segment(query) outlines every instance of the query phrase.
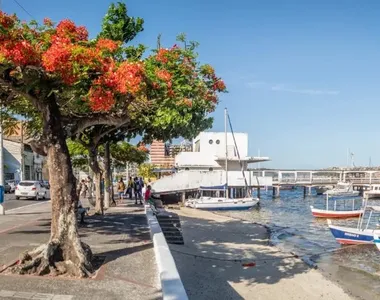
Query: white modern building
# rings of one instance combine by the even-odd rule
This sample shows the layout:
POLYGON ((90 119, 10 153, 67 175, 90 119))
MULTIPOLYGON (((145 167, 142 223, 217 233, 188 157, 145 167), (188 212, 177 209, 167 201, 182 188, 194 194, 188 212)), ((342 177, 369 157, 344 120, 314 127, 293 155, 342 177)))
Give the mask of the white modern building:
POLYGON ((178 171, 177 173, 161 178, 153 184, 153 189, 157 192, 162 193, 174 191, 189 191, 197 189, 201 186, 214 186, 226 184, 227 181, 230 187, 245 187, 246 181, 248 186, 253 187, 272 186, 272 177, 268 177, 256 176, 247 170, 248 164, 268 161, 269 157, 253 157, 248 155, 248 133, 234 133, 237 147, 235 145, 232 133, 227 133, 227 146, 226 148, 225 132, 201 132, 193 141, 193 152, 180 152, 175 158, 175 167, 178 171), (225 166, 226 158, 226 149, 227 151, 228 178, 226 178, 225 166), (242 168, 244 172, 243 176, 242 168))
POLYGON ((237 147, 235 145, 232 133, 227 133, 227 148, 226 150, 225 136, 225 132, 202 132, 193 140, 193 152, 180 152, 175 158, 175 167, 179 170, 205 170, 209 171, 218 170, 225 170, 226 152, 227 149, 227 155, 228 171, 241 171, 240 163, 241 162, 244 170, 247 170, 248 164, 268 161, 269 157, 253 157, 248 155, 248 133, 234 133, 237 147), (239 161, 239 154, 240 156, 240 162, 239 161))
POLYGON ((24 180, 42 180, 42 170, 44 162, 46 158, 37 154, 32 151, 31 147, 27 143, 22 146, 20 142, 14 139, 8 138, 4 138, 3 141, 4 169, 4 180, 14 180, 19 181, 23 177, 24 180), (24 173, 22 177, 22 170, 23 169, 24 173))

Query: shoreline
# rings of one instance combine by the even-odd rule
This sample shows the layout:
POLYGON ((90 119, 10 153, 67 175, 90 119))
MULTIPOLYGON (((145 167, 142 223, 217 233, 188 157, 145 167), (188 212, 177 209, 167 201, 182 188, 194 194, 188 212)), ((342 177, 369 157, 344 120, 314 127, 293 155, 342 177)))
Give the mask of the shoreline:
POLYGON ((303 257, 294 252, 287 252, 283 250, 274 243, 270 241, 270 236, 273 231, 270 226, 256 222, 249 221, 244 219, 229 215, 226 215, 215 211, 210 213, 220 216, 254 224, 266 228, 268 235, 268 246, 273 247, 284 253, 294 254, 302 260, 307 265, 311 268, 314 268, 328 280, 336 284, 344 290, 348 294, 356 299, 367 300, 380 299, 380 287, 375 291, 373 286, 377 286, 380 276, 363 271, 359 269, 349 267, 335 263, 331 261, 331 256, 339 252, 344 251, 344 249, 340 248, 321 254, 305 256, 303 257))
POLYGON ((304 299, 356 299, 349 290, 345 290, 337 283, 327 278, 320 272, 309 267, 296 255, 289 255, 270 243, 270 228, 265 225, 223 215, 213 212, 209 212, 185 208, 172 211, 179 215, 181 219, 185 245, 170 245, 171 250, 184 285, 190 299, 253 299, 304 299))

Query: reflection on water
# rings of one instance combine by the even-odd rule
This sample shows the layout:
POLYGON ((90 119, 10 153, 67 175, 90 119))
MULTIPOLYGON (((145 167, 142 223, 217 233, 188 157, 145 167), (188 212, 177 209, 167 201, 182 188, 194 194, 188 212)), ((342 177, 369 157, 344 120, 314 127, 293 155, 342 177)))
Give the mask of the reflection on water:
MULTIPOLYGON (((326 207, 325 196, 313 196, 303 197, 303 189, 299 188, 295 190, 281 191, 280 198, 272 199, 272 191, 261 193, 261 200, 260 207, 247 211, 232 211, 220 212, 222 214, 266 225, 271 229, 271 242, 284 251, 291 252, 295 252, 300 255, 306 255, 310 256, 335 249, 342 248, 335 240, 328 227, 325 219, 314 218, 311 213, 310 205, 322 209, 326 207)), ((346 247, 342 250, 328 254, 323 254, 324 256, 328 255, 332 262, 346 267, 359 269, 373 274, 380 273, 380 254, 374 245, 365 246, 361 245, 353 247, 346 247)), ((338 220, 333 220, 333 224, 344 226, 357 227, 358 218, 338 220)), ((337 200, 337 210, 352 209, 352 198, 347 201, 337 200)), ((369 228, 375 228, 378 221, 378 215, 372 217, 369 228)), ((362 204, 361 198, 356 198, 354 205, 357 210, 362 204)), ((369 204, 380 205, 380 200, 370 200, 369 204)), ((330 198, 329 205, 330 210, 334 207, 334 201, 330 198)), ((366 224, 368 218, 367 214, 363 224, 366 224)))

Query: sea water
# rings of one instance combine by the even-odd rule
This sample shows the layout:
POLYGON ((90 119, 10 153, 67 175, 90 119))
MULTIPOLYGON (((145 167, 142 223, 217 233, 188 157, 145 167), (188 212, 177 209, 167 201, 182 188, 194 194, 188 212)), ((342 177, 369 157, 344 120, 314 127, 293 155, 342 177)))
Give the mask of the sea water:
MULTIPOLYGON (((380 253, 374 245, 346 246, 341 246, 333 237, 327 225, 326 219, 320 218, 316 218, 312 216, 310 206, 322 209, 326 209, 326 204, 325 195, 317 196, 314 190, 312 190, 314 195, 304 197, 303 192, 303 188, 298 188, 294 190, 281 190, 279 198, 273 198, 272 190, 265 191, 261 191, 260 204, 258 207, 247 211, 232 211, 220 212, 220 214, 261 224, 268 226, 270 230, 270 242, 285 252, 293 252, 301 257, 304 256, 315 260, 322 258, 328 258, 330 262, 338 266, 342 266, 371 274, 380 274, 380 253)), ((358 218, 353 218, 349 219, 332 219, 334 225, 353 227, 357 226, 358 218)), ((352 209, 352 198, 348 199, 341 198, 337 200, 337 210, 352 209)), ((374 214, 368 227, 374 229, 379 221, 380 214, 374 214)), ((356 209, 362 205, 362 198, 356 196, 354 204, 356 209)), ((380 200, 370 200, 368 205, 380 205, 380 200)), ((329 205, 329 209, 333 209, 334 205, 334 200, 330 198, 329 205)), ((367 218, 363 222, 366 226, 367 218)))

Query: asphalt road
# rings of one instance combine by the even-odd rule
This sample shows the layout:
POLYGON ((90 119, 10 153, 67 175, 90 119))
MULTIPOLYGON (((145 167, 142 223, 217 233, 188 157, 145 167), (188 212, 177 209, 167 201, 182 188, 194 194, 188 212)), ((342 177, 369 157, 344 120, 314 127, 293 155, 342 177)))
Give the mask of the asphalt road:
POLYGON ((10 193, 12 194, 5 194, 4 205, 6 210, 8 210, 24 206, 40 202, 44 201, 48 201, 50 199, 45 200, 41 200, 43 199, 37 201, 33 199, 28 199, 22 198, 18 200, 16 200, 14 193, 10 193))

